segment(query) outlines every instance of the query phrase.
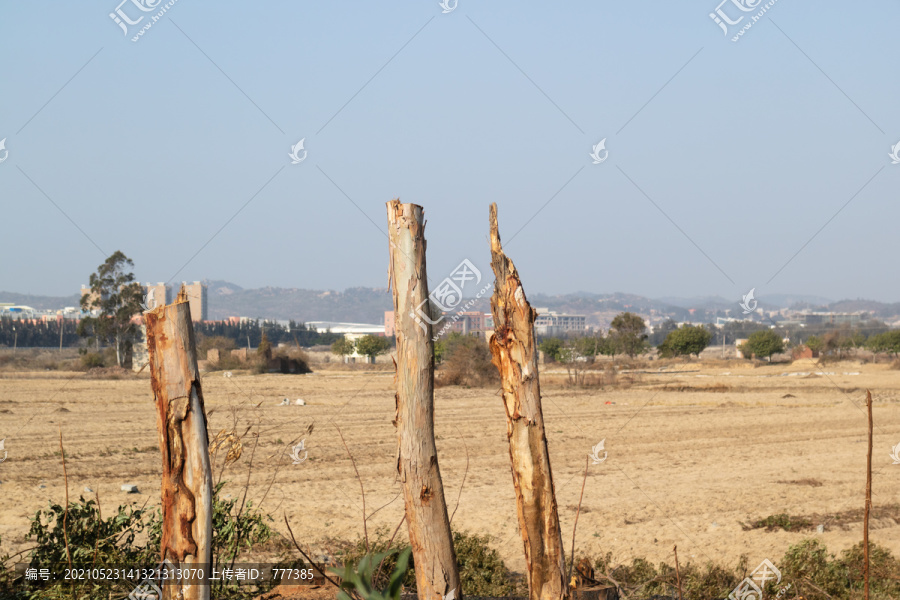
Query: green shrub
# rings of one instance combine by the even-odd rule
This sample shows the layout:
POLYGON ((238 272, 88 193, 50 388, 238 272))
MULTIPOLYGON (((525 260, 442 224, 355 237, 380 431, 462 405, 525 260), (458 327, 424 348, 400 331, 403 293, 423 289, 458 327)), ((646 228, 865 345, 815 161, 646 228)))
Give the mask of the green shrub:
MULTIPOLYGON (((391 540, 388 536, 389 530, 385 527, 380 527, 370 537, 368 554, 386 554, 380 567, 376 564, 374 576, 373 587, 383 589, 388 586, 390 577, 395 570, 398 558, 397 554, 390 552, 389 544, 391 540)), ((345 565, 350 564, 358 564, 367 555, 365 539, 360 539, 352 543, 336 541, 342 547, 337 558, 345 565)), ((416 587, 412 556, 409 561, 404 572, 403 585, 408 589, 414 590, 416 587)))
POLYGON ((400 600, 404 580, 407 574, 408 564, 411 557, 411 547, 407 548, 398 554, 396 549, 387 552, 366 554, 356 563, 345 563, 343 570, 329 569, 341 577, 341 591, 337 594, 338 600, 352 600, 351 593, 355 593, 364 600, 400 600), (387 578, 387 582, 383 586, 375 583, 376 576, 375 572, 388 557, 395 557, 394 565, 387 578))
MULTIPOLYGON (((521 593, 527 594, 527 589, 520 589, 513 575, 502 560, 498 551, 490 546, 492 539, 489 535, 480 535, 454 531, 453 536, 461 582, 461 595, 487 596, 498 597, 521 593)), ((376 566, 373 584, 375 588, 382 589, 388 586, 390 576, 394 571, 398 562, 398 555, 388 553, 388 530, 380 527, 370 539, 369 554, 387 554, 380 569, 376 566)), ((361 539, 351 544, 346 544, 339 557, 343 564, 359 564, 366 554, 365 541, 361 539)), ((414 559, 411 557, 404 573, 403 584, 408 591, 415 591, 416 587, 414 559)))
MULTIPOLYGON (((158 563, 162 523, 159 509, 154 510, 122 506, 110 517, 101 520, 100 510, 95 501, 80 497, 78 501, 69 503, 65 532, 63 527, 65 508, 51 501, 48 510, 37 510, 26 539, 35 543, 29 558, 29 566, 36 568, 58 567, 67 563, 66 535, 73 565, 85 567, 153 567, 158 563)), ((271 518, 253 507, 249 501, 241 512, 238 499, 224 499, 219 496, 224 482, 214 488, 212 552, 214 568, 220 569, 235 560, 241 553, 269 540, 273 534, 268 524, 271 518)), ((49 600, 59 598, 102 598, 123 591, 124 582, 104 581, 82 581, 74 587, 62 582, 51 582, 23 597, 32 600, 49 600)), ((247 594, 233 583, 213 581, 213 597, 218 599, 243 598, 247 594)), ((13 597, 2 594, 12 590, 12 575, 5 560, 0 562, 0 598, 13 597)))
POLYGON ((833 555, 829 556, 826 546, 815 539, 806 539, 790 547, 782 560, 781 569, 784 577, 793 583, 795 593, 804 595, 808 600, 823 600, 832 596, 836 598, 848 598, 847 586, 848 580, 846 567, 835 560, 833 555))
MULTIPOLYGON (((873 598, 900 598, 900 562, 885 548, 870 543, 869 561, 870 565, 870 591, 873 598)), ((849 580, 851 591, 859 593, 863 591, 864 546, 861 542, 842 552, 840 561, 849 580)))
POLYGON ((512 595, 518 590, 511 573, 501 558, 499 552, 489 546, 492 539, 489 535, 480 535, 461 532, 453 532, 453 539, 460 575, 462 594, 468 596, 478 596, 499 597, 512 595))
MULTIPOLYGON (((68 536, 68 544, 72 564, 84 567, 122 566, 137 565, 152 566, 158 553, 151 552, 151 546, 136 543, 136 538, 150 526, 150 515, 147 510, 124 506, 119 506, 116 513, 105 519, 101 519, 99 506, 93 501, 82 498, 69 504, 65 531, 68 536)), ((63 524, 66 508, 51 501, 48 510, 38 510, 32 520, 26 539, 36 544, 30 555, 29 566, 33 568, 51 568, 55 572, 68 562, 63 524)), ((60 581, 47 586, 28 596, 35 600, 61 597, 84 598, 105 597, 115 588, 114 581, 90 580, 81 580, 73 586, 60 581)))

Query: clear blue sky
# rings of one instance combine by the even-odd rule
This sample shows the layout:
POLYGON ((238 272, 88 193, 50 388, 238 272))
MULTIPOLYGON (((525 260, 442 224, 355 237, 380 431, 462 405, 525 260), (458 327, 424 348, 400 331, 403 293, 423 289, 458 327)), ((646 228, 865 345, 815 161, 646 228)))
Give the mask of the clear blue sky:
MULTIPOLYGON (((529 292, 624 291, 650 296, 692 296, 790 293, 900 301, 897 271, 900 168, 887 156, 900 137, 896 23, 900 22, 900 2, 879 0, 860 8, 844 2, 804 3, 780 0, 735 43, 709 17, 717 1, 552 3, 462 0, 446 15, 437 2, 178 2, 135 43, 123 31, 109 17, 117 0, 70 3, 7 2, 0 5, 0 134, 10 155, 0 165, 0 290, 58 295, 73 293, 107 254, 119 249, 134 259, 140 281, 224 279, 243 285, 339 289, 387 284, 386 201, 396 196, 426 206, 430 280, 436 283, 467 257, 489 276, 488 204, 497 201, 502 235, 529 292), (591 164, 591 147, 605 137, 609 156, 602 164, 591 164), (308 156, 295 166, 287 154, 302 137, 308 156)), ((130 0, 120 7, 132 20, 143 14, 130 0)), ((721 10, 735 17, 743 14, 729 0, 721 10)))

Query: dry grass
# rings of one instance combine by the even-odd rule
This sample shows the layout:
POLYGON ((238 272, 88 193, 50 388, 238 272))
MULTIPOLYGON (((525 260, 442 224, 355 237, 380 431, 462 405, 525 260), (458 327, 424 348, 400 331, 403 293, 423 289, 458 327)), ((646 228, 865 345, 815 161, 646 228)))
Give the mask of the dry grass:
MULTIPOLYGON (((578 551, 594 555, 611 551, 621 561, 640 555, 655 563, 669 560, 674 543, 684 561, 734 563, 741 554, 775 559, 810 532, 740 528, 749 516, 800 515, 826 527, 821 537, 831 551, 841 552, 860 540, 864 481, 866 424, 858 406, 867 387, 877 399, 898 397, 900 374, 885 364, 836 363, 826 369, 833 374, 807 378, 783 374, 820 370, 811 365, 770 365, 742 369, 707 361, 673 363, 668 372, 658 372, 654 361, 639 373, 600 369, 587 374, 613 377, 604 387, 568 388, 566 370, 544 365, 540 373, 548 442, 564 537, 571 535, 587 452, 604 438, 609 459, 589 468, 578 530, 578 551)), ((398 495, 393 365, 314 365, 311 375, 205 375, 202 380, 211 436, 225 428, 240 435, 249 419, 258 424, 258 444, 247 501, 266 498, 264 508, 278 516, 287 513, 300 543, 318 553, 325 537, 355 539, 361 535, 359 481, 332 424, 338 424, 357 463, 369 507, 385 507, 373 516, 367 526, 395 528, 402 515, 403 500, 398 495), (305 437, 310 459, 293 466, 284 451, 305 437), (307 406, 278 406, 284 397, 305 399, 307 406)), ((16 501, 0 503, 0 553, 22 551, 30 517, 50 499, 60 502, 64 495, 55 429, 61 425, 65 439, 70 493, 76 497, 86 485, 97 491, 110 507, 131 502, 158 504, 160 470, 155 413, 147 374, 119 380, 87 380, 81 372, 9 371, 0 380, 0 435, 10 456, 0 467, 0 494, 16 501), (129 496, 118 489, 122 483, 137 484, 142 494, 129 496)), ((524 568, 509 466, 505 412, 496 388, 444 387, 435 392, 435 429, 446 498, 454 502, 470 462, 453 527, 493 535, 501 555, 514 570, 524 568)), ((877 512, 900 496, 900 480, 888 454, 900 438, 900 402, 876 401, 873 540, 900 556, 900 514, 877 512)), ((239 494, 247 475, 227 483, 222 494, 239 494)), ((246 448, 233 467, 244 474, 250 452, 246 448)))

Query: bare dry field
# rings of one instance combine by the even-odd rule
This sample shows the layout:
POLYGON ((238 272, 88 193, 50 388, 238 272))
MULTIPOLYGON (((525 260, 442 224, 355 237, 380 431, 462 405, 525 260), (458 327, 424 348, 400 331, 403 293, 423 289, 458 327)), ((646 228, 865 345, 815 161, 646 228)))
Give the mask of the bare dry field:
MULTIPOLYGON (((862 540, 866 454, 865 388, 873 390, 875 427, 873 503, 876 510, 900 503, 900 465, 893 465, 889 453, 900 440, 900 372, 881 365, 844 362, 821 367, 807 360, 788 365, 688 363, 661 371, 632 373, 633 384, 605 389, 574 389, 564 386, 565 373, 546 369, 542 372, 545 420, 565 546, 568 553, 587 454, 604 438, 608 459, 589 466, 576 543, 578 553, 610 552, 621 562, 640 555, 654 561, 670 561, 672 546, 677 543, 681 561, 733 564, 744 553, 753 565, 768 557, 776 562, 790 545, 806 537, 818 537, 835 553, 862 540), (780 513, 810 517, 814 528, 800 532, 745 530, 742 523, 780 513)), ((370 534, 380 526, 393 531, 403 515, 396 472, 393 372, 373 371, 323 371, 303 376, 206 373, 202 381, 212 436, 224 428, 242 433, 252 423, 258 424, 260 436, 245 438, 243 456, 225 472, 225 493, 239 494, 249 478, 249 498, 276 517, 275 529, 284 530, 282 515, 287 514, 299 539, 317 551, 326 551, 328 538, 355 539, 362 535, 362 501, 354 470, 337 432, 339 426, 356 461, 366 493, 366 509, 370 534), (293 466, 288 454, 291 443, 305 437, 309 460, 293 466), (306 406, 278 406, 284 397, 305 399, 306 406)), ((65 495, 57 435, 61 427, 66 448, 70 498, 76 499, 87 485, 98 493, 105 512, 121 504, 158 505, 160 462, 149 378, 93 380, 80 373, 4 373, 0 379, 0 439, 5 437, 8 459, 0 465, 0 534, 3 553, 25 549, 29 518, 50 501, 62 503, 65 495), (121 484, 137 484, 140 494, 120 492, 121 484)), ((505 414, 496 389, 441 388, 436 391, 436 436, 446 496, 455 529, 490 534, 509 567, 524 569, 507 451, 505 414)), ((900 527, 890 510, 873 518, 871 540, 900 555, 900 527)))

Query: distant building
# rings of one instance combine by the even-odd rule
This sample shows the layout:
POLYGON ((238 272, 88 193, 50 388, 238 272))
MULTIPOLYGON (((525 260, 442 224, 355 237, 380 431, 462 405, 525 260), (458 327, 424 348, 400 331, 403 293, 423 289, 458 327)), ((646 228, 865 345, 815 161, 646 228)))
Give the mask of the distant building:
POLYGON ((535 335, 546 336, 564 335, 570 332, 579 333, 583 333, 586 328, 586 316, 582 315, 562 314, 557 313, 546 308, 536 308, 537 316, 535 320, 535 335))
POLYGON ((162 282, 160 282, 154 285, 149 282, 145 284, 145 292, 147 295, 147 304, 148 308, 153 307, 163 306, 170 303, 172 299, 171 287, 162 282))
MULTIPOLYGON (((493 318, 491 314, 477 311, 468 311, 466 312, 452 312, 444 313, 439 321, 432 324, 434 335, 445 336, 452 332, 459 333, 465 335, 493 330, 493 318)), ((384 335, 393 336, 396 332, 396 323, 393 311, 385 311, 384 322, 384 335)))
POLYGON ((139 372, 149 364, 149 356, 146 329, 145 325, 142 323, 139 328, 139 333, 138 338, 134 344, 132 350, 132 368, 134 372, 139 372))
MULTIPOLYGON (((170 286, 160 282, 155 285, 148 282, 142 286, 143 292, 147 297, 145 299, 148 303, 148 307, 163 306, 171 302, 173 298, 170 286)), ((88 302, 92 303, 97 296, 88 286, 81 285, 81 298, 88 297, 88 302)), ((205 315, 205 300, 206 296, 205 289, 203 285, 203 315, 205 315)), ((191 305, 192 315, 194 314, 194 306, 191 305)), ((193 285, 200 285, 198 281, 193 285)), ((197 311, 202 310, 198 306, 197 311)))
POLYGON ((395 335, 395 324, 394 311, 385 311, 384 316, 384 335, 387 337, 391 337, 395 335))
POLYGON ((492 315, 476 311, 466 311, 468 312, 450 313, 446 313, 441 321, 433 326, 435 333, 440 333, 440 335, 446 335, 452 332, 467 335, 474 333, 479 333, 493 329, 493 319, 492 315))
POLYGON ((386 336, 386 331, 384 325, 357 323, 322 321, 310 321, 305 323, 307 327, 321 333, 328 332, 345 335, 345 336, 355 340, 352 336, 362 336, 367 335, 386 336))
POLYGON ((188 297, 189 304, 192 321, 206 321, 208 316, 208 287, 200 282, 196 281, 191 284, 183 282, 182 286, 185 290, 188 297))
POLYGON ((838 325, 842 325, 846 324, 852 326, 858 325, 867 319, 868 313, 864 312, 844 313, 818 312, 809 312, 795 315, 795 319, 804 325, 821 324, 838 325))
POLYGON ((10 303, 0 303, 0 316, 9 318, 22 319, 34 319, 37 311, 33 308, 29 306, 17 305, 10 303))
MULTIPOLYGON (((85 300, 83 300, 87 295, 88 298, 86 301, 89 307, 99 296, 93 292, 89 286, 81 285, 80 297, 82 301, 81 306, 85 306, 84 305, 85 300)), ((90 308, 87 309, 90 310, 90 308)))
POLYGON ((796 347, 792 350, 792 360, 819 358, 819 352, 811 349, 805 345, 801 345, 796 347))

